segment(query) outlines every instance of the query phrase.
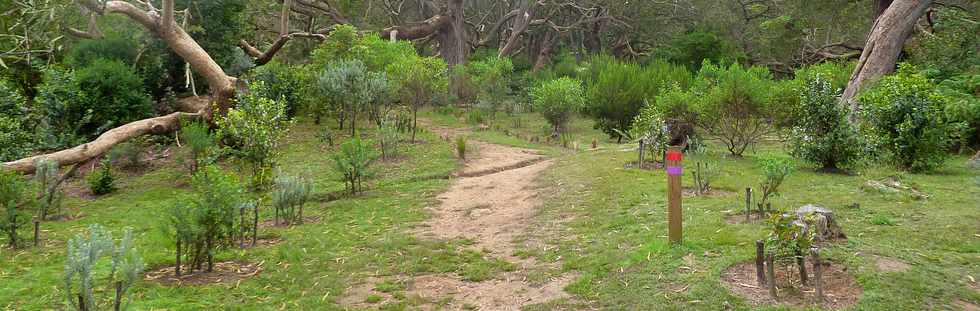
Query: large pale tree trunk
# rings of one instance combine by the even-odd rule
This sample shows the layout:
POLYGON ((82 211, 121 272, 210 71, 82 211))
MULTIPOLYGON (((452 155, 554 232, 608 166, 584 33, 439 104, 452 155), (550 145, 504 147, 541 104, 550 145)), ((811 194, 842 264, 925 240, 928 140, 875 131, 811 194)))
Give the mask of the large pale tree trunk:
POLYGON ((911 34, 917 21, 926 11, 931 4, 932 0, 878 0, 875 8, 881 10, 873 25, 867 41, 856 68, 852 74, 841 100, 849 105, 851 109, 851 121, 855 123, 860 104, 856 102, 855 97, 868 83, 894 71, 896 64, 906 40, 911 34), (888 6, 882 10, 883 6, 888 6))

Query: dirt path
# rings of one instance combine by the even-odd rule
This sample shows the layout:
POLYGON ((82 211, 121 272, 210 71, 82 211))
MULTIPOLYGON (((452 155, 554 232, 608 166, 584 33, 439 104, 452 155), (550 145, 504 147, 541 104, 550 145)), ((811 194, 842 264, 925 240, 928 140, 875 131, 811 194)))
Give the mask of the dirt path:
MULTIPOLYGON (((429 301, 439 301, 450 298, 449 306, 439 307, 454 310, 518 310, 523 306, 542 303, 569 297, 562 289, 575 278, 571 275, 563 275, 540 282, 529 282, 528 271, 546 269, 550 266, 536 262, 533 258, 523 259, 513 255, 517 249, 514 241, 528 232, 533 224, 532 219, 540 202, 535 182, 540 173, 552 165, 553 161, 531 150, 473 141, 469 141, 477 151, 460 171, 449 190, 439 196, 439 205, 428 207, 433 216, 414 232, 423 239, 467 239, 473 241, 472 247, 477 250, 485 250, 493 257, 502 259, 515 264, 517 269, 481 282, 466 282, 456 275, 444 274, 417 276, 406 281, 408 294, 422 297, 429 301)), ((460 133, 456 130, 433 128, 438 133, 451 137, 460 133)), ((370 288, 354 288, 351 293, 361 292, 370 294, 370 288)))

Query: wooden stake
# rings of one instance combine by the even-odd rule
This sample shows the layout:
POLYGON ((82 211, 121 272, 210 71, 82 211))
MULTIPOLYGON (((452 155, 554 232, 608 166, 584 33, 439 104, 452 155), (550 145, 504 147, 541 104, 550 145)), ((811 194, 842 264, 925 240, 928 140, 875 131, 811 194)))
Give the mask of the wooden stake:
POLYGON ((822 264, 821 259, 819 253, 819 249, 813 247, 810 251, 814 268, 815 287, 817 299, 821 302, 823 301, 822 274, 822 264))
POLYGON ((78 298, 79 308, 80 311, 88 311, 88 308, 85 302, 84 296, 82 294, 78 294, 78 298))
POLYGON ((669 146, 665 165, 667 173, 668 185, 668 203, 669 241, 673 243, 679 243, 682 239, 682 224, 683 220, 682 211, 682 185, 681 181, 682 173, 682 148, 678 146, 669 146))
POLYGON ((777 297, 776 280, 774 269, 774 254, 770 253, 767 256, 766 268, 768 276, 768 281, 767 283, 769 291, 771 297, 775 298, 777 297))
POLYGON ((115 300, 113 306, 113 310, 116 311, 120 311, 121 309, 122 292, 123 284, 120 280, 115 283, 115 300))
POLYGON ((175 273, 176 277, 180 277, 181 275, 181 241, 178 236, 178 238, 176 244, 176 260, 175 273))
POLYGON ((644 141, 641 139, 639 142, 639 147, 638 154, 639 152, 638 164, 638 168, 642 169, 643 168, 645 145, 644 141))
POLYGON ((38 247, 40 244, 40 221, 38 220, 34 220, 34 228, 33 243, 34 247, 38 247))
POLYGON ((764 241, 760 240, 756 240, 756 260, 757 284, 760 286, 764 286, 766 283, 765 258, 764 241))
POLYGON ((212 237, 208 236, 206 241, 207 253, 207 272, 213 272, 213 244, 212 237))
POLYGON ((798 266, 799 270, 801 283, 805 286, 807 283, 807 271, 805 265, 805 258, 803 253, 798 249, 795 252, 796 262, 798 266))
POLYGON ((746 222, 748 222, 751 220, 750 218, 752 210, 751 206, 752 198, 752 188, 748 187, 747 187, 745 191, 746 195, 746 222))
POLYGON ((253 248, 256 245, 257 241, 257 231, 258 225, 259 213, 258 208, 259 210, 258 203, 257 203, 254 208, 253 212, 254 216, 252 238, 252 244, 253 248))

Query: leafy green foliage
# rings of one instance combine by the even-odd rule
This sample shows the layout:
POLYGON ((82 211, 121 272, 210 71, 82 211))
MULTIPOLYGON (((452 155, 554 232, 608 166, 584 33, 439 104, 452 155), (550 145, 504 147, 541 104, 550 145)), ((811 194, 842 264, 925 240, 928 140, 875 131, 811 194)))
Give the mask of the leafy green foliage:
POLYGON ((116 190, 115 181, 115 177, 112 172, 112 165, 108 159, 103 159, 100 164, 99 168, 88 175, 87 180, 89 188, 92 194, 97 195, 102 195, 110 193, 116 190))
POLYGON ((466 159, 467 147, 466 137, 462 136, 458 136, 455 141, 455 145, 456 153, 459 158, 464 160, 466 159))
POLYGON ((588 83, 587 97, 589 102, 587 111, 597 122, 596 126, 608 134, 614 137, 622 138, 617 131, 625 131, 630 129, 633 121, 646 103, 655 98, 675 83, 685 88, 691 83, 691 75, 685 68, 660 61, 655 61, 644 67, 634 63, 625 63, 601 58, 594 59, 590 71, 593 78, 588 83))
POLYGON ((132 229, 127 227, 123 237, 117 245, 108 231, 100 225, 95 224, 89 226, 87 235, 78 234, 68 242, 66 261, 64 274, 65 290, 68 306, 74 310, 99 310, 99 303, 94 294, 95 290, 93 273, 99 260, 107 255, 111 255, 111 266, 109 277, 111 284, 107 287, 115 290, 113 305, 114 310, 125 310, 133 299, 129 290, 138 279, 145 266, 141 256, 133 247, 132 229), (77 284, 78 290, 74 290, 77 284))
POLYGON ((417 129, 417 111, 428 102, 433 100, 439 94, 445 94, 448 86, 447 65, 441 58, 431 57, 405 57, 387 66, 388 77, 398 86, 398 93, 404 101, 410 104, 413 112, 412 141, 415 141, 417 129))
POLYGON ((256 95, 266 93, 262 90, 265 86, 259 82, 252 85, 256 90, 249 94, 240 95, 237 99, 238 105, 217 121, 219 129, 218 135, 225 143, 234 148, 230 153, 243 162, 251 174, 253 186, 260 189, 268 186, 271 181, 271 173, 279 155, 279 147, 288 130, 289 121, 286 112, 286 103, 282 100, 274 100, 256 95))
POLYGON ((295 116, 300 104, 303 102, 302 95, 302 81, 301 70, 283 63, 277 61, 273 61, 262 66, 250 71, 251 77, 256 81, 261 81, 265 87, 260 89, 263 93, 258 95, 262 97, 279 100, 284 100, 286 105, 286 113, 290 118, 295 116))
POLYGON ((732 43, 712 32, 700 30, 694 30, 686 33, 671 41, 664 50, 658 51, 659 56, 673 63, 684 65, 691 71, 698 71, 705 60, 715 63, 722 63, 724 64, 733 63, 744 57, 732 43))
POLYGON ((62 203, 64 196, 59 184, 59 180, 61 177, 59 173, 59 162, 45 158, 40 158, 34 161, 35 169, 34 179, 37 186, 38 196, 39 199, 37 203, 38 213, 38 219, 45 220, 51 215, 61 212, 62 203))
POLYGON ((392 159, 398 155, 398 149, 401 139, 401 132, 398 126, 397 122, 398 113, 390 113, 383 116, 381 123, 378 129, 378 136, 382 160, 383 159, 387 160, 392 159))
POLYGON ((19 239, 18 230, 29 222, 29 215, 24 210, 25 205, 29 203, 26 194, 26 183, 14 172, 0 169, 0 206, 3 213, 0 219, 0 229, 6 236, 8 244, 13 248, 17 248, 19 239))
POLYGON ((14 88, 4 80, 0 80, 0 161, 8 161, 20 158, 28 154, 33 148, 33 136, 27 128, 28 121, 26 123, 27 109, 24 97, 14 88))
POLYGON ((238 182, 236 176, 222 171, 215 166, 207 166, 200 169, 192 178, 192 186, 194 190, 194 195, 191 199, 178 202, 171 210, 169 229, 175 236, 177 242, 185 246, 183 253, 177 256, 185 256, 192 267, 200 268, 206 260, 208 264, 208 271, 211 271, 213 262, 209 260, 213 255, 216 249, 234 244, 234 234, 239 231, 236 227, 235 215, 241 205, 245 203, 245 190, 238 182))
POLYGON ((769 71, 760 67, 744 67, 738 64, 723 67, 706 63, 699 72, 695 88, 699 94, 697 105, 698 119, 697 124, 709 134, 725 143, 732 156, 741 156, 748 147, 757 143, 770 129, 770 119, 772 111, 768 95, 771 89, 769 71))
POLYGON ((110 128, 151 116, 153 112, 151 99, 146 93, 141 80, 130 67, 118 61, 102 60, 96 60, 89 65, 80 69, 76 73, 77 86, 81 96, 73 102, 69 109, 69 119, 77 121, 81 120, 88 121, 82 123, 81 130, 84 135, 96 135, 110 128), (90 114, 91 118, 86 117, 90 114))
POLYGON ((509 82, 514 69, 512 62, 509 58, 503 58, 494 56, 480 61, 474 61, 467 65, 472 78, 472 82, 479 90, 477 97, 479 105, 490 110, 492 119, 496 112, 505 104, 509 90, 509 82))
POLYGON ((332 158, 336 172, 340 174, 342 182, 345 182, 345 187, 351 195, 355 195, 363 190, 364 179, 369 178, 374 175, 369 166, 377 157, 370 145, 356 137, 345 142, 340 145, 340 150, 333 155, 332 158))
POLYGON ((946 151, 950 141, 947 122, 942 112, 946 99, 936 90, 936 86, 921 74, 913 73, 914 68, 902 64, 898 73, 881 79, 875 86, 861 94, 858 99, 862 106, 863 126, 870 142, 901 168, 916 172, 928 171, 940 167, 949 156, 946 151))
POLYGON ((303 224, 303 207, 312 197, 313 183, 305 179, 286 175, 281 175, 276 178, 276 185, 275 190, 271 193, 272 205, 276 210, 276 214, 280 216, 285 222, 288 225, 296 223, 303 224))
MULTIPOLYGON (((811 221, 798 221, 795 214, 774 213, 767 221, 770 227, 770 231, 765 241, 766 251, 774 255, 778 260, 785 261, 791 260, 801 253, 808 252, 812 245, 816 234, 816 230, 807 230, 805 223, 814 223, 811 221)), ((813 215, 806 215, 807 219, 813 215)))
POLYGON ((980 74, 954 76, 939 83, 937 91, 949 100, 944 109, 945 116, 949 122, 957 125, 955 136, 954 138, 959 145, 961 149, 980 144, 980 74))
POLYGON ((348 25, 337 25, 311 55, 312 64, 313 68, 324 68, 339 60, 358 60, 362 62, 368 71, 377 72, 385 71, 389 65, 407 57, 417 57, 416 51, 410 42, 404 41, 391 42, 383 39, 375 33, 360 34, 354 26, 348 25))
POLYGON ((79 99, 82 95, 82 91, 78 86, 74 72, 57 66, 51 66, 44 69, 43 83, 38 87, 38 93, 35 99, 35 108, 41 117, 39 128, 40 141, 44 148, 53 149, 63 149, 80 144, 88 139, 87 135, 82 132, 82 127, 92 119, 92 113, 85 109, 85 114, 79 118, 76 114, 79 99))
MULTIPOLYGON (((187 31, 229 75, 238 76, 245 72, 252 67, 250 60, 236 44, 244 37, 243 29, 250 29, 246 13, 248 2, 236 0, 216 0, 210 1, 188 0, 177 0, 174 7, 178 10, 189 9, 191 19, 187 31)), ((198 79, 199 83, 206 82, 204 79, 198 79)))
POLYGON ((100 39, 82 40, 70 50, 65 60, 66 64, 74 68, 84 68, 92 65, 98 61, 103 60, 120 62, 133 69, 142 82, 145 89, 158 97, 162 96, 168 83, 169 76, 164 59, 168 57, 163 48, 154 44, 142 47, 131 38, 127 38, 116 35, 111 35, 105 38, 100 39))
POLYGON ((944 79, 963 74, 980 74, 980 54, 977 50, 980 39, 977 35, 980 31, 980 23, 976 23, 976 15, 962 10, 950 7, 936 8, 934 15, 930 15, 933 26, 933 31, 930 35, 918 36, 916 42, 908 49, 911 62, 926 70, 931 78, 944 79))
POLYGON ((807 87, 801 94, 801 104, 795 115, 796 123, 792 133, 793 155, 807 161, 821 165, 822 169, 831 170, 847 167, 858 161, 863 150, 858 131, 847 120, 848 110, 840 103, 836 96, 838 90, 832 89, 831 83, 818 74, 814 79, 807 83, 807 87))
POLYGON ((780 187, 788 176, 792 173, 794 166, 791 160, 787 158, 773 155, 762 155, 757 161, 760 168, 763 174, 760 184, 760 188, 762 192, 762 196, 760 202, 760 206, 766 206, 774 195, 778 195, 780 187))
POLYGON ((583 90, 579 81, 564 77, 539 85, 531 90, 531 95, 534 107, 552 126, 554 134, 557 137, 561 135, 566 125, 572 114, 580 110, 584 107, 584 99, 583 90))

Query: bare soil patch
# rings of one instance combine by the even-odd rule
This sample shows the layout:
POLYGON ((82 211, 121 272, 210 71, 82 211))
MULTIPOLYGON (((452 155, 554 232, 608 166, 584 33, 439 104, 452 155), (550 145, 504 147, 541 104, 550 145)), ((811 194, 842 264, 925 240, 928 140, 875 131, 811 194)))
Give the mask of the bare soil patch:
POLYGON ((952 303, 956 306, 960 308, 964 311, 980 311, 980 306, 971 302, 970 302, 963 300, 957 299, 952 303))
POLYGON ((722 273, 722 284, 736 295, 745 299, 754 306, 783 305, 797 307, 818 306, 824 309, 838 310, 848 308, 855 305, 863 291, 852 275, 847 272, 846 266, 828 262, 824 262, 823 273, 823 289, 825 297, 822 302, 816 298, 813 277, 813 263, 807 262, 807 270, 810 275, 808 285, 799 284, 799 277, 796 265, 777 266, 775 270, 776 274, 778 294, 775 299, 770 296, 767 287, 757 285, 755 265, 754 261, 733 265, 722 273))
POLYGON ((726 214, 725 219, 726 223, 731 224, 737 224, 752 223, 764 221, 768 219, 768 215, 760 214, 756 212, 752 212, 749 216, 747 221, 744 209, 743 211, 731 213, 726 214))
POLYGON ((183 274, 179 277, 174 276, 175 266, 169 266, 150 271, 145 274, 146 280, 170 286, 174 285, 178 286, 183 285, 200 285, 217 284, 222 283, 226 284, 238 282, 254 276, 261 272, 263 263, 252 263, 240 261, 215 262, 213 272, 199 271, 187 271, 189 267, 184 267, 181 269, 183 274))
POLYGON ((877 269, 882 272, 904 272, 910 269, 911 267, 909 264, 901 260, 894 258, 875 255, 873 257, 877 269))

